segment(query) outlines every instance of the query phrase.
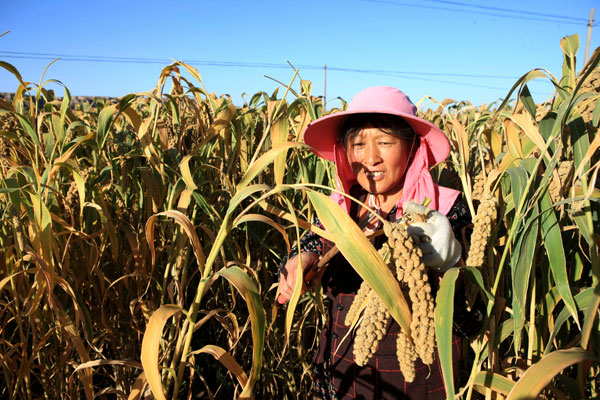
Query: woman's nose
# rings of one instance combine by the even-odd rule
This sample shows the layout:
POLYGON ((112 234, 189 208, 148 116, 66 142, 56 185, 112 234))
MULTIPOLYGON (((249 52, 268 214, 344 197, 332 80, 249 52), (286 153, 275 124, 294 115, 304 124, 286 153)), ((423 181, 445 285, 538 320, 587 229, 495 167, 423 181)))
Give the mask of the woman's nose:
POLYGON ((373 144, 367 144, 365 151, 364 163, 368 165, 376 165, 381 159, 379 150, 377 146, 373 144))

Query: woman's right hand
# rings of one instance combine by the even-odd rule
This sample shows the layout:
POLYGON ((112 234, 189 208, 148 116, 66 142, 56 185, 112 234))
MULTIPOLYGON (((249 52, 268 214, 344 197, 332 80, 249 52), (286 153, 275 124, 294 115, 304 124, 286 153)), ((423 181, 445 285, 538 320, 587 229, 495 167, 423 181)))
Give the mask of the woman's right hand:
POLYGON ((288 261, 283 268, 279 277, 279 288, 280 294, 277 300, 281 304, 283 304, 291 298, 296 282, 297 270, 299 263, 300 257, 302 257, 302 264, 304 281, 302 288, 302 294, 308 290, 309 286, 313 286, 321 278, 324 268, 319 271, 315 271, 311 268, 318 262, 319 255, 312 252, 301 252, 300 254, 295 256, 288 261))

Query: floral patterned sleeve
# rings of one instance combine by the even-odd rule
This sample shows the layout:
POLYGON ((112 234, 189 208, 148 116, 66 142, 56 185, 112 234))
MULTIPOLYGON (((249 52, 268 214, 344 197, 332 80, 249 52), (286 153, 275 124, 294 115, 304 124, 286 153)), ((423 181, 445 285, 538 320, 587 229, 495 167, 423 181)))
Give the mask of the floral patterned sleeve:
POLYGON ((457 239, 461 244, 462 248, 462 257, 466 260, 466 252, 467 246, 465 246, 467 240, 470 236, 471 230, 472 217, 467 204, 461 195, 455 202, 453 206, 448 213, 447 216, 454 234, 457 239))
MULTIPOLYGON (((323 256, 333 245, 332 243, 324 239, 314 232, 309 230, 300 240, 299 245, 294 245, 288 255, 284 257, 279 265, 278 272, 280 274, 289 259, 290 259, 297 255, 299 251, 304 252, 312 252, 323 256)), ((325 229, 316 215, 313 221, 313 225, 317 226, 323 229, 325 229)))

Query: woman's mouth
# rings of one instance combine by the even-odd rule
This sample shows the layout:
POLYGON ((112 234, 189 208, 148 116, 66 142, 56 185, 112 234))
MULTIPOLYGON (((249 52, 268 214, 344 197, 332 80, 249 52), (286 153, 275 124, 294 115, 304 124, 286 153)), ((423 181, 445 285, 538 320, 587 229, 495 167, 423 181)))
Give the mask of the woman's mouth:
POLYGON ((365 171, 365 175, 370 179, 376 179, 382 176, 383 176, 384 172, 382 171, 365 171))

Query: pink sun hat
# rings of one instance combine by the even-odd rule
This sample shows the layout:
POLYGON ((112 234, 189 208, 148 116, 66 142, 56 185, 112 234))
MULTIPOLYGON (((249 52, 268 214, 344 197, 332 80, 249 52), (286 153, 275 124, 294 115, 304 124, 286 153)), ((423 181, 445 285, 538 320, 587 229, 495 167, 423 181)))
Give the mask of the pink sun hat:
POLYGON ((354 96, 348 106, 346 111, 340 112, 323 117, 312 122, 307 126, 303 134, 303 139, 305 143, 312 147, 312 151, 320 157, 335 162, 335 148, 341 126, 345 118, 351 114, 366 113, 376 113, 396 115, 400 117, 410 124, 416 134, 422 137, 426 142, 434 165, 446 159, 450 151, 449 141, 446 135, 435 125, 416 116, 416 107, 405 93, 395 88, 387 86, 375 86, 363 90, 354 96))

